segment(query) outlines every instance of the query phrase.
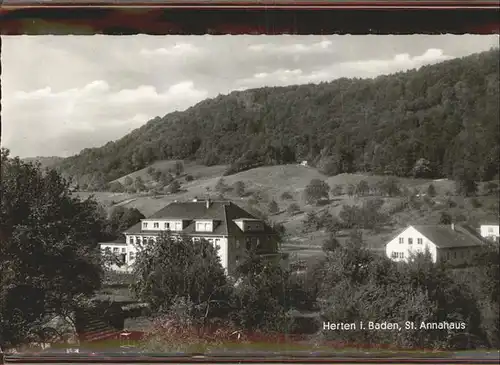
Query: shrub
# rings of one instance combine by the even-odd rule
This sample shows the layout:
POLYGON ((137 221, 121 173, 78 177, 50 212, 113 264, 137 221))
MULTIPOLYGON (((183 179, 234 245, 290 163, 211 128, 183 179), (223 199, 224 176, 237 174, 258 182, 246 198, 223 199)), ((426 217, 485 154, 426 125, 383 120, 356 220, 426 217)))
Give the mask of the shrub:
POLYGON ((281 199, 284 200, 289 200, 293 199, 293 195, 289 192, 283 192, 281 195, 281 199))
POLYGON ((278 213, 279 211, 279 207, 276 201, 274 200, 273 200, 269 203, 269 207, 268 208, 270 213, 273 214, 278 213))
POLYGON ((188 174, 185 178, 186 182, 190 182, 194 180, 194 177, 192 175, 188 174))
POLYGON ((297 203, 293 203, 288 206, 287 211, 290 215, 294 215, 300 211, 300 208, 298 204, 297 203))

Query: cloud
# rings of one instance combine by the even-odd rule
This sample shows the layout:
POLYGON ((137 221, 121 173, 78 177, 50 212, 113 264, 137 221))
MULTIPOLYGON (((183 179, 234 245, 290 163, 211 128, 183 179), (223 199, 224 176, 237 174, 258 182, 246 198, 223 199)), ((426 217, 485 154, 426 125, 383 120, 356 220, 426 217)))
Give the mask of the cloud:
POLYGON ((412 57, 407 53, 395 55, 392 59, 378 59, 342 62, 331 65, 325 66, 309 72, 305 72, 301 69, 280 69, 270 72, 263 72, 255 73, 252 77, 239 80, 238 82, 240 90, 267 85, 278 85, 282 86, 299 84, 316 83, 333 80, 342 77, 355 77, 370 78, 385 74, 393 73, 421 67, 421 66, 444 61, 452 58, 439 49, 432 48, 427 50, 423 54, 412 57))
POLYGON ((499 36, 457 35, 360 36, 329 35, 325 36, 146 36, 46 36, 6 36, 2 38, 2 146, 9 147, 14 155, 68 155, 88 147, 98 146, 117 138, 142 125, 152 117, 184 109, 205 98, 252 87, 285 85, 327 81, 340 77, 374 77, 444 60, 450 57, 460 57, 498 45, 499 36))
POLYGON ((281 45, 272 44, 272 43, 259 44, 255 44, 248 46, 248 50, 255 52, 280 53, 287 53, 296 55, 303 53, 328 53, 334 51, 331 47, 333 44, 332 40, 324 39, 318 42, 308 43, 297 43, 281 45))
POLYGON ((4 104, 4 115, 6 119, 13 118, 16 123, 4 123, 4 145, 16 147, 13 153, 23 155, 39 155, 42 143, 44 155, 68 155, 76 153, 84 148, 98 146, 122 136, 128 132, 143 125, 148 119, 177 110, 182 110, 207 97, 207 90, 197 89, 192 81, 185 81, 172 85, 161 91, 150 85, 141 85, 134 89, 124 89, 116 91, 104 80, 96 80, 81 87, 57 91, 49 87, 31 91, 16 91, 4 104), (76 138, 82 134, 94 137, 87 139, 76 138), (71 140, 72 144, 67 144, 66 140, 71 140))
POLYGON ((163 48, 149 49, 141 49, 140 54, 142 56, 148 57, 161 56, 185 56, 201 52, 201 49, 189 43, 179 43, 167 48, 161 47, 163 48))

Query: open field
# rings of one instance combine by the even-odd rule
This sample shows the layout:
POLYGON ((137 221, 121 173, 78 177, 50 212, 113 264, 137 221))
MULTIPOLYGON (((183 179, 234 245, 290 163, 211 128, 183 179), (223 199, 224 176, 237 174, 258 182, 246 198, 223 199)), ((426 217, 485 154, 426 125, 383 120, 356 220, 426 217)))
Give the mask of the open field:
MULTIPOLYGON (((185 173, 194 175, 195 180, 186 183, 181 177, 182 191, 176 194, 155 196, 140 194, 98 192, 94 193, 82 192, 75 193, 82 198, 94 195, 96 199, 109 208, 116 206, 136 208, 147 217, 175 200, 190 200, 194 198, 203 198, 208 195, 216 200, 219 194, 214 189, 221 176, 226 185, 230 186, 239 181, 245 183, 245 197, 238 197, 231 192, 225 193, 225 197, 246 208, 252 207, 251 198, 253 192, 259 192, 263 199, 257 204, 253 203, 253 207, 266 212, 269 201, 274 200, 278 203, 280 212, 269 216, 271 220, 284 224, 288 235, 287 241, 283 246, 284 251, 301 260, 306 258, 322 256, 321 245, 328 236, 327 232, 322 231, 302 233, 303 221, 309 212, 319 213, 326 211, 337 217, 344 205, 358 205, 374 197, 351 197, 344 195, 333 197, 324 206, 314 206, 306 204, 303 195, 304 189, 312 179, 323 179, 329 186, 355 184, 364 179, 371 186, 386 177, 366 174, 341 174, 330 177, 323 175, 314 168, 300 166, 295 164, 260 167, 228 176, 222 176, 227 166, 213 166, 209 167, 198 165, 192 162, 185 162, 185 173), (286 210, 291 203, 296 203, 301 210, 295 214, 290 214, 286 210), (286 200, 280 198, 285 191, 293 197, 286 200)), ((444 210, 455 216, 463 216, 464 220, 481 222, 492 220, 497 220, 498 198, 494 196, 480 196, 476 199, 482 207, 475 206, 470 198, 453 197, 456 203, 454 207, 447 206, 447 197, 454 189, 454 182, 446 179, 433 180, 403 178, 399 179, 402 186, 424 192, 432 182, 438 194, 433 200, 435 205, 431 207, 424 205, 419 209, 404 209, 391 215, 393 223, 378 232, 364 231, 363 236, 367 246, 376 251, 381 251, 385 243, 401 229, 410 224, 437 224, 441 214, 444 210)), ((403 201, 402 197, 384 197, 383 210, 388 211, 403 201)), ((162 171, 173 167, 176 161, 159 161, 151 166, 162 171)), ((142 176, 145 180, 150 178, 145 169, 141 169, 127 176, 142 176)), ((346 237, 341 235, 338 239, 342 242, 346 237)))

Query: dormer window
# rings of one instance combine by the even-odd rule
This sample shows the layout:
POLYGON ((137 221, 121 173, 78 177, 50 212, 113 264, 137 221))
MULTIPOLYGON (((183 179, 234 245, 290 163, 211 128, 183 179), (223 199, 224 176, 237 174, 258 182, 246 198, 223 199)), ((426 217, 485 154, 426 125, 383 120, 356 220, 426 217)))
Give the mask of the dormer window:
POLYGON ((148 223, 147 222, 143 222, 142 227, 143 225, 143 229, 146 229, 148 227, 148 223))
POLYGON ((196 222, 196 231, 201 232, 211 232, 212 230, 212 223, 210 222, 196 222))
POLYGON ((164 223, 164 228, 168 230, 169 228, 170 230, 170 223, 164 223))
POLYGON ((154 223, 154 228, 159 228, 159 223, 157 222, 154 223))

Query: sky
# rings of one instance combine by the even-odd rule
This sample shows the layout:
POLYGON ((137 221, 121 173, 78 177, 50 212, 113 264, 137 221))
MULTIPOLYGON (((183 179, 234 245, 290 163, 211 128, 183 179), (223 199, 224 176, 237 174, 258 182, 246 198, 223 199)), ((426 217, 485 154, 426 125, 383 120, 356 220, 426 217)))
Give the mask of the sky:
POLYGON ((4 36, 2 40, 2 126, 1 145, 10 149, 12 156, 28 157, 43 156, 70 156, 85 148, 97 147, 120 138, 156 116, 162 116, 177 110, 184 110, 202 100, 237 90, 266 86, 278 86, 329 81, 342 77, 373 77, 419 67, 487 50, 499 45, 499 35, 469 35, 350 36, 346 35, 326 36, 119 36, 4 36))

